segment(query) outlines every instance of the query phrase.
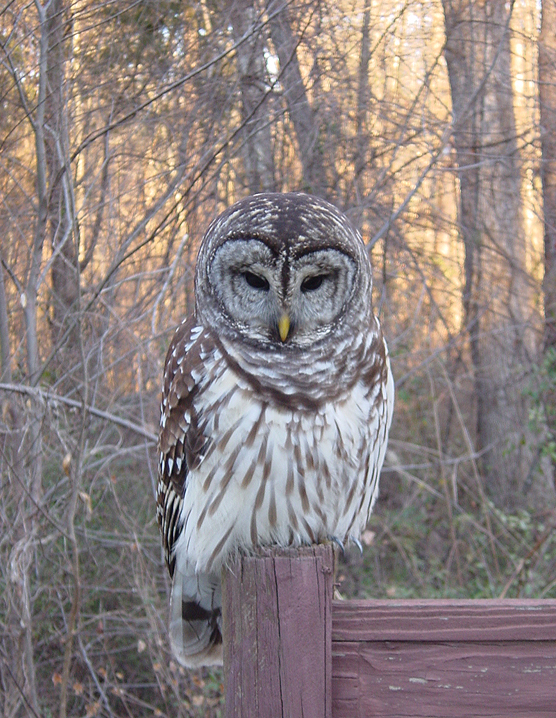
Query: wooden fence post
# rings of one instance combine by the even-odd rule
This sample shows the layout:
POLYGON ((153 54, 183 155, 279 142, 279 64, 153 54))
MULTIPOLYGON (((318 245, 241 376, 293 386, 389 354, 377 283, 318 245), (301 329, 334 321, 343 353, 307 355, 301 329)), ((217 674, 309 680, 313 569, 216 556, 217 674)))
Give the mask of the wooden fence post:
POLYGON ((281 718, 331 718, 331 644, 334 551, 330 544, 292 549, 261 550, 256 556, 236 556, 222 573, 225 692, 225 718, 251 718, 255 716, 281 718))

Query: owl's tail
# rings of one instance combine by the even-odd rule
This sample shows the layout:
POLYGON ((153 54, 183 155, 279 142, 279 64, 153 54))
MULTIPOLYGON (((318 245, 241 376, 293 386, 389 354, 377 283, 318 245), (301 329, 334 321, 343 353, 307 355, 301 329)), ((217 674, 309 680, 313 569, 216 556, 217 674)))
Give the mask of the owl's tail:
POLYGON ((173 652, 181 664, 189 668, 222 664, 221 601, 221 591, 220 576, 215 574, 198 574, 184 575, 176 569, 174 573, 171 597, 170 624, 170 640, 173 652))

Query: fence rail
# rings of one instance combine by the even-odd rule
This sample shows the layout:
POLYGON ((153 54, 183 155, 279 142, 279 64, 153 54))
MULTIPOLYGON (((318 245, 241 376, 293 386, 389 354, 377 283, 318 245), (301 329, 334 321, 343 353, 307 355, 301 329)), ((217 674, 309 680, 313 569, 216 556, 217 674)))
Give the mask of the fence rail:
POLYGON ((412 716, 422 718, 476 717, 522 718, 556 717, 556 600, 427 600, 334 602, 332 616, 332 716, 336 718, 412 716))
POLYGON ((226 718, 261 716, 276 718, 527 718, 556 718, 556 600, 407 600, 333 601, 333 551, 329 545, 308 548, 267 551, 258 556, 238 557, 223 575, 223 604, 226 686, 226 718))

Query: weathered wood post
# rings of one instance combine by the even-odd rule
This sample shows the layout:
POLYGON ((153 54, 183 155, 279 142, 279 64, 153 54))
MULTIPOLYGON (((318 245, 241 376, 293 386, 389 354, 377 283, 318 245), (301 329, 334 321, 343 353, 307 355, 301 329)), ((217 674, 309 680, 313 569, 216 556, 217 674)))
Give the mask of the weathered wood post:
POLYGON ((262 550, 256 556, 239 556, 222 572, 225 691, 225 718, 252 718, 256 716, 278 718, 331 718, 331 644, 334 550, 329 544, 295 549, 262 550))

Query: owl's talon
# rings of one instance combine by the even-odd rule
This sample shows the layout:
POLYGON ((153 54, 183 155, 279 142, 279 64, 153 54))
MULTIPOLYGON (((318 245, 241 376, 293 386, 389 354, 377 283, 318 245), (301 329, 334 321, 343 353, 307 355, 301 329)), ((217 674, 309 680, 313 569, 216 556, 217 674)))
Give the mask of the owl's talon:
POLYGON ((345 548, 343 543, 338 537, 334 536, 330 536, 329 539, 330 542, 333 543, 341 550, 342 554, 345 553, 345 548))
POLYGON ((362 555, 363 553, 363 546, 360 540, 352 536, 350 536, 350 538, 351 542, 355 544, 359 550, 362 555))

